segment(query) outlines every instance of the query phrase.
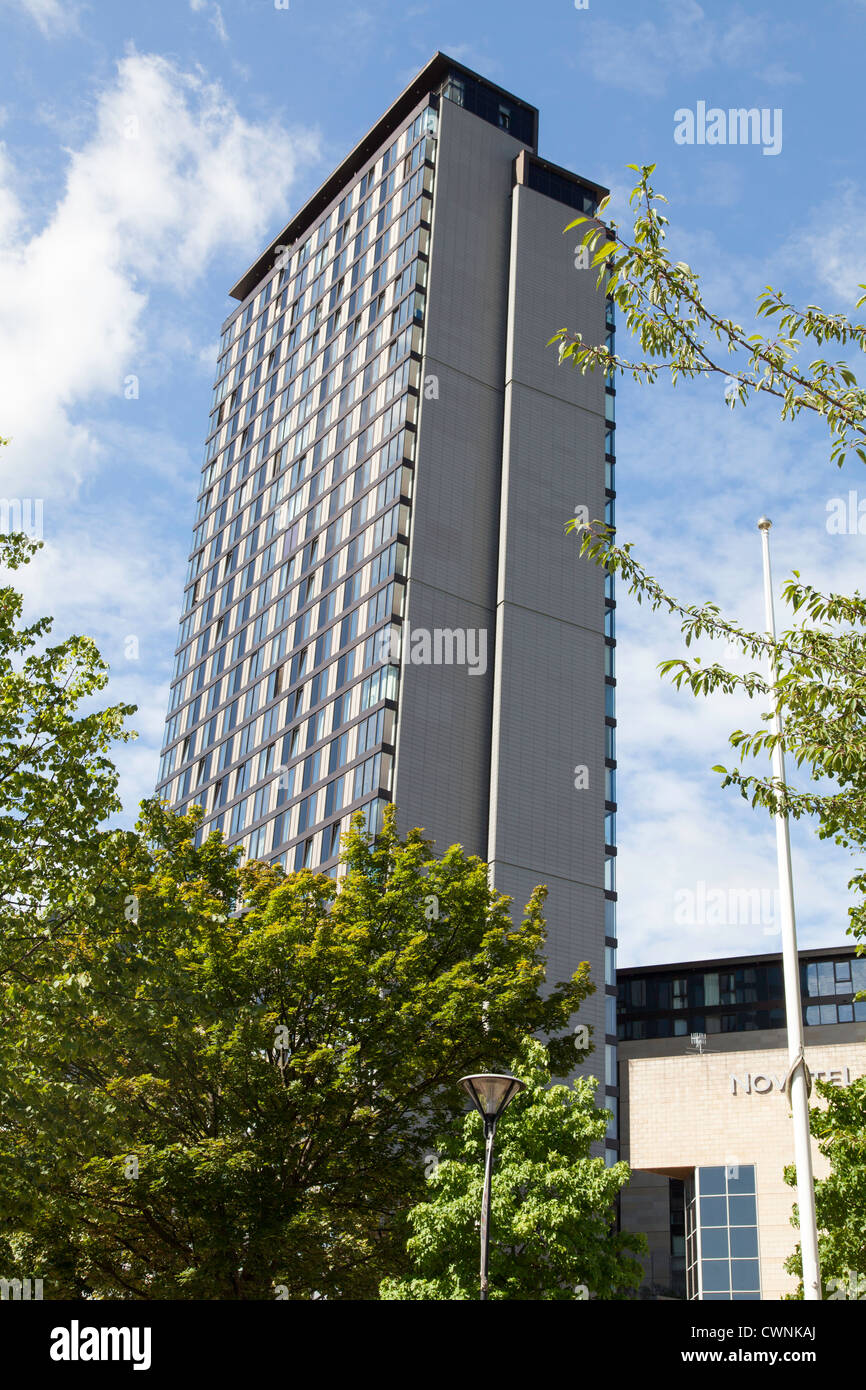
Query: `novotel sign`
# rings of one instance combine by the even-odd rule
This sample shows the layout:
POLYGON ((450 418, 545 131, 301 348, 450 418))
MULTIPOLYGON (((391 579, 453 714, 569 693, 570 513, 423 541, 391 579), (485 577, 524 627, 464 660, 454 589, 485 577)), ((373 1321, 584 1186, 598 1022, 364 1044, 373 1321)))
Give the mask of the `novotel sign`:
MULTIPOLYGON (((785 1093, 785 1074, 755 1074, 748 1072, 741 1076, 730 1074, 730 1086, 732 1094, 768 1094, 774 1090, 785 1093)), ((811 1071, 813 1081, 826 1079, 832 1084, 839 1086, 848 1086, 851 1081, 851 1071, 850 1066, 837 1069, 811 1071)))

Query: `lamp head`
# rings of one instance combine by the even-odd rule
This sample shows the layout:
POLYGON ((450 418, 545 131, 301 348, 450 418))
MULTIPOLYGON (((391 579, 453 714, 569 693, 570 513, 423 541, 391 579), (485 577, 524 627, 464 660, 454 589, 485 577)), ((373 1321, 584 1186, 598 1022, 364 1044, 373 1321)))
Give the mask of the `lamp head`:
POLYGON ((513 1076, 501 1074, 475 1074, 461 1078, 459 1084, 469 1097, 486 1124, 496 1123, 510 1102, 519 1091, 523 1089, 525 1084, 513 1076))

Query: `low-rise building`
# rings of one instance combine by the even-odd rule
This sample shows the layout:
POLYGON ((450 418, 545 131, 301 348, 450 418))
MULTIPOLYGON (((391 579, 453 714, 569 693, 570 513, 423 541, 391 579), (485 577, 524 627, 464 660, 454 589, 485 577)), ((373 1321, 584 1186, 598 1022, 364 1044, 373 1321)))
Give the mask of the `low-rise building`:
MULTIPOLYGON (((784 1168, 794 1161, 792 1125, 786 1089, 788 1066, 781 956, 773 954, 618 971, 619 1109, 623 1154, 634 1174, 622 1198, 621 1217, 624 1228, 645 1232, 649 1241, 643 1296, 706 1300, 775 1300, 794 1290, 797 1281, 783 1269, 799 1238, 790 1221, 796 1193, 784 1181, 784 1168)), ((855 993, 866 989, 866 958, 855 958, 854 946, 800 952, 806 1059, 813 1078, 843 1086, 866 1072, 866 1001, 856 1002, 855 993)), ((815 1177, 826 1176, 827 1164, 813 1143, 815 1177)))

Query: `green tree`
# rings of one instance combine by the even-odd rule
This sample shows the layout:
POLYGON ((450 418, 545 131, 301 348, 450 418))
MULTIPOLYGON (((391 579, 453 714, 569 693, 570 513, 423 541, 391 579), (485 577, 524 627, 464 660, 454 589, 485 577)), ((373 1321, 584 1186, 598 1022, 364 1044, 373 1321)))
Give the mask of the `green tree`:
MULTIPOLYGON (((772 320, 772 334, 746 328, 706 305, 697 273, 684 262, 673 263, 665 247, 667 220, 658 205, 667 201, 651 184, 655 165, 629 165, 640 176, 630 198, 634 228, 630 236, 597 218, 578 217, 566 230, 584 224, 584 244, 592 253, 602 286, 644 356, 629 357, 563 328, 554 335, 561 361, 585 373, 601 369, 611 381, 622 374, 649 385, 666 376, 673 384, 721 375, 726 379, 725 401, 731 409, 769 398, 785 421, 806 414, 821 416, 829 431, 831 460, 841 466, 849 453, 866 462, 866 395, 848 361, 804 360, 805 352, 828 346, 866 352, 866 325, 811 304, 800 310, 770 285, 756 298, 755 325, 772 320)), ((804 787, 777 784, 772 776, 718 766, 724 785, 735 786, 750 803, 797 818, 814 817, 820 838, 830 838, 859 857, 866 846, 866 603, 862 596, 819 592, 795 572, 782 591, 793 622, 773 643, 766 634, 747 631, 711 603, 693 604, 674 598, 604 523, 570 521, 566 528, 580 533, 582 554, 619 576, 638 601, 677 615, 687 647, 698 639, 725 640, 776 674, 731 672, 722 663, 679 657, 662 663, 661 672, 696 695, 740 691, 780 711, 784 725, 783 745, 808 778, 804 787), (815 790, 823 778, 831 779, 830 791, 815 790)), ((754 732, 733 731, 729 742, 742 757, 768 756, 777 743, 766 713, 754 732)), ((866 871, 859 863, 849 885, 855 891, 849 931, 858 938, 866 936, 866 871)))
MULTIPOLYGON (((826 1101, 826 1107, 814 1107, 810 1113, 810 1127, 820 1151, 830 1161, 830 1175, 815 1184, 822 1290, 824 1298, 866 1298, 866 1077, 858 1077, 844 1088, 822 1081, 815 1082, 817 1094, 826 1101)), ((785 1270, 802 1280, 801 1248, 798 1243, 794 1254, 786 1261, 785 1270)), ((792 1164, 785 1171, 785 1181, 792 1186, 796 1184, 796 1170, 792 1164)), ((803 1299, 802 1281, 795 1297, 803 1299)), ((791 1224, 799 1225, 796 1210, 791 1224)))
MULTIPOLYGON (((196 846, 200 812, 181 818, 146 803, 137 831, 117 836, 115 878, 99 887, 89 925, 32 978, 11 982, 3 997, 2 1087, 7 1100, 0 1140, 0 1219, 8 1257, 22 1273, 45 1278, 45 1297, 193 1298, 374 1298, 382 1276, 400 1269, 405 1255, 401 1213, 424 1193, 424 1162, 434 1138, 463 1108, 458 1076, 511 1055, 524 1033, 561 1034, 590 989, 586 966, 545 995, 543 889, 536 890, 520 921, 512 924, 508 900, 490 889, 486 866, 454 846, 437 859, 418 831, 400 841, 391 810, 375 839, 356 824, 344 847, 342 881, 255 864, 241 868, 217 835, 196 846)), ((553 1064, 564 1075, 583 1055, 569 1032, 550 1044, 553 1064)))
MULTIPOLYGON (((418 831, 399 841, 392 812, 375 840, 356 825, 345 846, 342 881, 239 862, 218 835, 198 844, 201 813, 179 818, 155 802, 145 803, 136 831, 108 830, 105 821, 120 808, 111 751, 131 707, 93 710, 108 673, 92 641, 80 636, 49 646, 50 619, 22 625, 22 596, 9 584, 0 591, 0 1268, 5 1277, 43 1277, 47 1297, 273 1297, 275 1284, 288 1297, 375 1295, 381 1276, 401 1265, 400 1214, 423 1192, 423 1161, 433 1134, 460 1111, 459 1074, 511 1053, 525 1032, 561 1033, 591 989, 587 967, 547 992, 541 888, 513 924, 509 901, 489 888, 486 865, 454 847, 437 859, 418 831)), ((0 539, 0 555, 10 571, 27 562, 38 547, 22 535, 0 539)), ((550 1047, 563 1074, 585 1056, 567 1033, 550 1047)))
MULTIPOLYGON (((591 1144, 603 1140, 609 1112, 594 1108, 594 1081, 580 1077, 570 1085, 549 1086, 551 1071, 545 1047, 528 1037, 511 1069, 527 1086, 512 1102, 498 1125, 491 1196, 490 1299, 564 1301, 578 1298, 621 1299, 639 1285, 643 1270, 634 1255, 646 1249, 645 1237, 616 1230, 615 1200, 630 1175, 625 1162, 606 1167, 603 1157, 590 1157, 591 1144)), ((429 1162, 428 1197, 409 1212, 411 1269, 403 1276, 382 1281, 381 1297, 391 1300, 477 1300, 479 1285, 479 1219, 483 1182, 483 1125, 474 1109, 440 1141, 438 1154, 429 1162)))
MULTIPOLYGON (((134 706, 116 705, 102 710, 91 707, 107 683, 108 671, 91 639, 75 635, 51 646, 51 620, 45 617, 22 624, 23 598, 8 582, 0 590, 0 979, 28 978, 52 952, 54 940, 75 932, 87 918, 93 894, 111 861, 112 834, 105 827, 106 820, 121 808, 117 792, 117 774, 109 756, 112 745, 135 736, 123 727, 134 706)), ((0 535, 0 566, 11 572, 28 563, 41 544, 21 534, 0 535)))

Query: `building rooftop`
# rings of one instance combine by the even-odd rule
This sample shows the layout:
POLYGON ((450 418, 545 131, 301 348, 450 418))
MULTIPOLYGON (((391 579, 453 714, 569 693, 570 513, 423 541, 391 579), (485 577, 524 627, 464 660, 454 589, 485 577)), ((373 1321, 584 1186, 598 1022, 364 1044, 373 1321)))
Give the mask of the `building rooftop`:
MULTIPOLYGON (((784 1027, 786 1015, 782 955, 778 952, 617 970, 617 1029, 619 1038, 625 1041, 682 1036, 692 1033, 735 1033, 784 1027)), ((856 1000, 856 995, 866 989, 866 957, 857 957, 854 944, 799 951, 800 988, 804 1022, 808 1025, 866 1022, 866 1000, 856 1000)))
POLYGON ((525 102, 438 50, 417 75, 312 196, 304 204, 229 292, 234 298, 243 301, 273 265, 279 247, 293 244, 328 207, 342 187, 359 173, 370 158, 428 94, 439 90, 450 76, 462 75, 527 114, 532 135, 531 150, 537 151, 538 109, 525 102))
MULTIPOLYGON (((746 966, 764 963, 781 963, 783 958, 781 952, 763 952, 756 954, 749 954, 674 962, 654 965, 625 967, 617 967, 617 977, 680 973, 693 970, 697 971, 716 970, 742 965, 746 966)), ((836 946, 802 949, 798 952, 800 960, 834 959, 843 956, 855 956, 857 948, 855 944, 844 943, 836 946)))

